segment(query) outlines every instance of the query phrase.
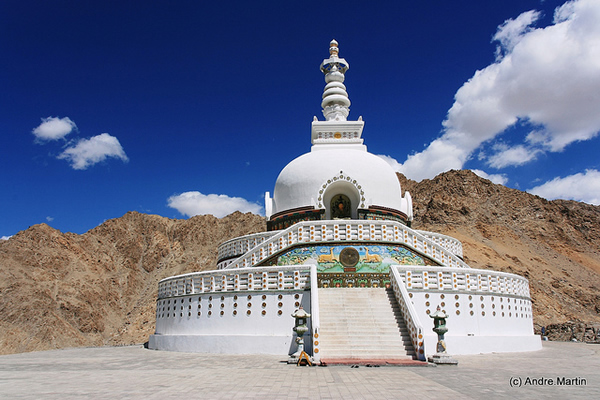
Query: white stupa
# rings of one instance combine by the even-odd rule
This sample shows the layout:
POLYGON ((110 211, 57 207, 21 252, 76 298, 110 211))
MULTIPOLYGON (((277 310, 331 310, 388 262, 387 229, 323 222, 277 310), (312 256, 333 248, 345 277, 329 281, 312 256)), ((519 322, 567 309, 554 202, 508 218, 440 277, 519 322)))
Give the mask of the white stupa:
POLYGON ((331 41, 329 55, 320 65, 326 81, 322 103, 325 121, 313 120, 311 134, 312 150, 290 162, 279 174, 272 197, 267 193, 265 197, 267 232, 232 239, 220 245, 217 269, 167 278, 159 283, 155 334, 150 337, 149 348, 175 351, 288 355, 297 350, 292 314, 301 306, 310 314, 304 348, 315 360, 400 359, 407 358, 422 360, 436 352, 437 338, 430 315, 438 307, 449 316, 445 341, 451 354, 466 354, 537 350, 541 348, 540 338, 534 335, 530 293, 527 280, 517 275, 471 268, 462 260, 462 244, 452 237, 412 229, 412 199, 407 191, 402 196, 401 186, 393 169, 382 159, 368 152, 362 137, 364 121, 348 121, 350 101, 343 82, 349 65, 339 54, 338 42, 331 41))

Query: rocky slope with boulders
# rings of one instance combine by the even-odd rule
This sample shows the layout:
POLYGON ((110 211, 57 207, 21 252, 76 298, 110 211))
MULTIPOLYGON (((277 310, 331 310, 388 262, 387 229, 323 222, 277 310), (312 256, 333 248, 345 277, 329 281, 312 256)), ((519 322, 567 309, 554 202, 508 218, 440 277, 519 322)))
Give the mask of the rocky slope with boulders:
MULTIPOLYGON (((62 233, 45 224, 36 225, 0 242, 0 354, 80 346, 123 345, 145 342, 154 330, 154 311, 158 281, 168 276, 215 268, 217 245, 230 238, 266 230, 264 217, 237 212, 221 219, 210 216, 196 216, 185 221, 131 212, 122 217, 110 220, 84 234, 62 233)), ((600 207, 572 201, 550 201, 482 179, 469 171, 451 171, 417 183, 398 175, 404 190, 409 190, 413 198, 415 214, 414 228, 435 231, 453 236, 463 241, 465 261, 475 268, 487 268, 519 274, 529 278, 533 300, 535 328, 539 332, 543 326, 553 340, 595 340, 600 324, 600 207)))

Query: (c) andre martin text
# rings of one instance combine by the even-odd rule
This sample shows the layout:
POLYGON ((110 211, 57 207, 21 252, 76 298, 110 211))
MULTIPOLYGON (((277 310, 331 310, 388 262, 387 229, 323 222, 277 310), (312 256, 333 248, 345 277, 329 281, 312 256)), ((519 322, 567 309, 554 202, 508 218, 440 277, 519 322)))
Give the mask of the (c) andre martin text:
POLYGON ((585 378, 577 377, 559 377, 553 378, 541 377, 537 378, 527 377, 524 378, 520 377, 512 377, 510 380, 510 384, 512 387, 531 386, 587 386, 587 381, 585 378))

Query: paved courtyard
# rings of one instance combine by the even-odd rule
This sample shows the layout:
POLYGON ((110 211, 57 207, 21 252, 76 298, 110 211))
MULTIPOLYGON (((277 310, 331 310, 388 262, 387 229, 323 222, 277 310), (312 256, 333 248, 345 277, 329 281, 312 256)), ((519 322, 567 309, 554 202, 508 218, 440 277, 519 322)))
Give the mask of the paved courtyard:
POLYGON ((139 346, 100 348, 80 348, 0 356, 0 399, 189 399, 396 399, 414 396, 426 399, 485 399, 508 398, 533 399, 545 398, 578 399, 600 398, 600 345, 577 343, 544 342, 543 350, 529 353, 497 354, 457 357, 460 365, 453 367, 373 367, 359 366, 298 367, 284 363, 285 357, 259 356, 214 355, 152 351, 139 346))

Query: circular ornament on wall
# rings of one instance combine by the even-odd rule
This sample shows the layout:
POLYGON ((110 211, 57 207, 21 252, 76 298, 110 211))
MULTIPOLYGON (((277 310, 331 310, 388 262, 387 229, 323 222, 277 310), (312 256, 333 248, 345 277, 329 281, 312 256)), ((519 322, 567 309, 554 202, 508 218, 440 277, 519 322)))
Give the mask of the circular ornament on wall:
POLYGON ((353 267, 357 265, 359 261, 360 257, 359 252, 355 248, 351 247, 346 247, 340 252, 339 259, 341 264, 345 267, 353 267))

